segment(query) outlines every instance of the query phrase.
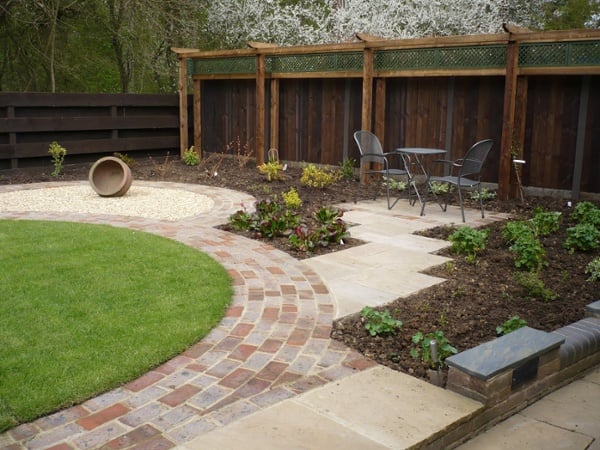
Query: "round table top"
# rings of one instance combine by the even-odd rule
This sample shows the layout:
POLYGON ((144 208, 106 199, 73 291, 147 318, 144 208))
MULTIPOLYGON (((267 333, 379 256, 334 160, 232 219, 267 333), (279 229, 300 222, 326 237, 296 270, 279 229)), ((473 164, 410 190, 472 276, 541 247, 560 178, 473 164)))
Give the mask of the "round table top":
POLYGON ((421 155, 427 155, 442 154, 448 152, 443 149, 430 148, 410 147, 407 148, 397 148, 396 151, 403 153, 407 153, 421 155))

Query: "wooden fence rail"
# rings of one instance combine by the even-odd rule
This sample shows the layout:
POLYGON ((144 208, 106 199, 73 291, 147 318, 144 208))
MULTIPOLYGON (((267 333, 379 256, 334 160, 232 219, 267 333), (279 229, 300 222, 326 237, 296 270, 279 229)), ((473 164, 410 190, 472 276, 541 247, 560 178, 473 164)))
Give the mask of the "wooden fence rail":
POLYGON ((177 95, 82 94, 0 93, 0 169, 37 164, 42 160, 47 161, 49 143, 55 141, 67 148, 69 160, 78 155, 82 160, 116 152, 128 153, 132 156, 161 152, 179 153, 180 134, 179 103, 177 95))

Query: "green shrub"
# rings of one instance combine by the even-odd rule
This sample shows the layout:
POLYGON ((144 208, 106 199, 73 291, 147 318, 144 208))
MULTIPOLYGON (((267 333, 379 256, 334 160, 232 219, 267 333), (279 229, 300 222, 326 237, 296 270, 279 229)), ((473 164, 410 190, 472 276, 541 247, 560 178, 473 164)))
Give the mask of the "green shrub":
POLYGON ((64 160, 67 154, 67 150, 55 141, 50 143, 48 154, 50 153, 54 167, 54 169, 50 176, 56 177, 59 176, 64 164, 64 160))
POLYGON ((396 331, 401 329, 403 325, 402 321, 398 320, 392 318, 388 310, 379 311, 367 306, 365 306, 361 311, 360 316, 365 328, 370 334, 372 336, 376 336, 380 334, 396 333, 396 331))
POLYGON ((443 331, 439 330, 425 335, 419 331, 412 338, 412 342, 415 346, 411 348, 410 353, 413 358, 417 358, 420 356, 421 360, 434 369, 443 366, 445 358, 457 353, 457 349, 451 345, 448 340, 444 335, 443 331), (434 359, 431 350, 431 341, 437 341, 437 358, 434 359))
POLYGON ((474 190, 470 192, 470 197, 472 200, 479 201, 481 196, 481 201, 488 201, 496 198, 498 194, 494 191, 490 190, 487 188, 483 188, 480 194, 478 190, 474 190))
POLYGON ((198 153, 194 148, 194 146, 191 146, 190 148, 184 151, 183 156, 183 160, 186 165, 191 166, 195 166, 199 165, 200 161, 200 157, 198 153))
POLYGON ((560 227, 560 222, 562 217, 562 213, 558 212, 549 212, 537 210, 532 220, 533 225, 535 233, 539 236, 545 236, 558 231, 560 227))
POLYGON ((535 233, 532 227, 530 222, 523 221, 517 220, 519 221, 510 221, 505 224, 502 234, 504 240, 508 245, 514 242, 518 239, 526 235, 534 237, 535 233))
POLYGON ((296 210, 302 205, 302 201, 299 196, 298 192, 292 187, 289 191, 282 193, 283 200, 285 204, 288 208, 296 210))
POLYGON ((126 154, 125 154, 118 152, 114 152, 113 155, 118 158, 126 164, 130 168, 134 166, 135 164, 135 160, 126 154))
POLYGON ((512 317, 503 323, 503 324, 496 327, 496 331, 498 335, 505 335, 510 333, 520 328, 527 326, 527 322, 521 318, 517 315, 512 317))
POLYGON ((297 226, 289 237, 290 244, 294 248, 301 251, 310 251, 317 247, 326 247, 332 243, 343 243, 343 239, 349 236, 346 223, 342 219, 343 212, 337 208, 329 207, 321 207, 312 215, 321 225, 315 229, 311 229, 304 224, 297 226))
POLYGON ((340 165, 340 169, 341 177, 347 180, 354 180, 355 174, 355 170, 356 160, 352 158, 345 158, 340 165))
POLYGON ((478 230, 464 225, 447 238, 452 243, 451 250, 458 254, 465 254, 468 262, 474 262, 478 253, 482 252, 485 248, 489 232, 487 229, 478 230))
POLYGON ((571 219, 578 223, 586 223, 594 225, 596 228, 600 228, 600 208, 596 207, 593 203, 586 201, 577 203, 571 215, 571 219))
POLYGON ((265 175, 267 182, 277 181, 281 180, 282 176, 281 172, 283 169, 283 165, 279 163, 280 162, 276 160, 273 160, 263 163, 257 167, 261 174, 265 175))
POLYGON ((545 259, 546 253, 540 241, 532 234, 525 234, 516 239, 510 247, 510 251, 515 254, 515 258, 514 263, 517 268, 522 268, 532 272, 537 271, 547 264, 545 259))
POLYGON ((341 177, 341 173, 338 171, 334 171, 327 169, 322 169, 318 168, 313 164, 309 164, 303 168, 303 169, 300 181, 305 185, 310 187, 322 189, 338 181, 341 177))
POLYGON ((251 214, 244 209, 237 211, 228 218, 233 227, 239 230, 254 231, 263 237, 270 238, 288 235, 299 223, 299 218, 297 214, 280 203, 275 199, 269 200, 263 200, 256 203, 256 211, 251 214))
POLYGON ((392 190, 399 191, 401 192, 407 189, 408 185, 408 183, 404 181, 400 180, 395 180, 397 179, 383 177, 384 185, 387 183, 389 185, 389 189, 392 190))
POLYGON ((570 253, 574 253, 576 251, 589 251, 594 250, 600 247, 600 230, 590 223, 580 223, 572 227, 571 227, 566 230, 567 234, 567 239, 563 245, 570 253))
POLYGON ((535 272, 517 272, 516 276, 518 283, 526 289, 528 294, 532 297, 548 301, 554 300, 558 298, 558 295, 546 287, 543 281, 539 276, 539 273, 535 272))
POLYGON ((598 257, 593 260, 586 266, 585 273, 590 275, 590 277, 586 280, 589 281, 600 281, 600 257, 598 257))

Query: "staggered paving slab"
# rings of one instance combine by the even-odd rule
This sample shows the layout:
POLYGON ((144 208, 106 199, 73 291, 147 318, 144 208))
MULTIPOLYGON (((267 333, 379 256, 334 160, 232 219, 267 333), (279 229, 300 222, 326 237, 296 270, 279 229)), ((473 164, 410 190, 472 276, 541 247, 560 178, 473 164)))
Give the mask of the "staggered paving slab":
MULTIPOLYGON (((148 186, 189 191, 209 196, 215 201, 211 211, 176 221, 70 212, 3 211, 0 201, 0 218, 75 221, 129 227, 175 239, 207 253, 226 267, 234 280, 235 295, 224 319, 207 337, 187 351, 132 382, 66 410, 21 426, 0 435, 0 449, 175 448, 189 449, 220 448, 241 449, 408 448, 444 433, 451 426, 466 421, 482 407, 479 403, 378 365, 329 338, 333 318, 360 310, 366 304, 381 304, 441 281, 418 272, 446 260, 430 253, 447 244, 411 234, 414 230, 460 222, 460 210, 450 207, 445 214, 434 204, 428 205, 425 218, 418 215, 419 209, 401 201, 389 212, 383 200, 344 205, 346 220, 353 223, 352 236, 368 242, 362 246, 300 262, 272 247, 212 228, 242 206, 252 204, 253 199, 245 194, 206 186, 165 183, 141 183, 148 186)), ((37 185, 0 186, 0 192, 54 187, 56 182, 37 185)), ((483 221, 477 211, 467 211, 468 224, 475 226, 501 217, 490 215, 483 221)), ((586 386, 600 389, 596 376, 586 386)))

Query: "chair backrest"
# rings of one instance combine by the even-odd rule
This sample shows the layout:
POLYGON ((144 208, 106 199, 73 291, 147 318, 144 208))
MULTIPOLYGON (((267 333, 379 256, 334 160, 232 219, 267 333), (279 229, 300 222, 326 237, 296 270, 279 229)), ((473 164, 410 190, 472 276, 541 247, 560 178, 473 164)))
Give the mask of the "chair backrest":
POLYGON ((361 154, 361 160, 365 162, 369 162, 382 163, 384 155, 383 149, 379 140, 376 135, 369 131, 359 130, 354 133, 354 138, 361 154))
POLYGON ((476 174, 479 175, 485 160, 494 143, 490 138, 486 140, 483 140, 476 143, 468 150, 463 159, 461 167, 459 171, 459 177, 476 174))

